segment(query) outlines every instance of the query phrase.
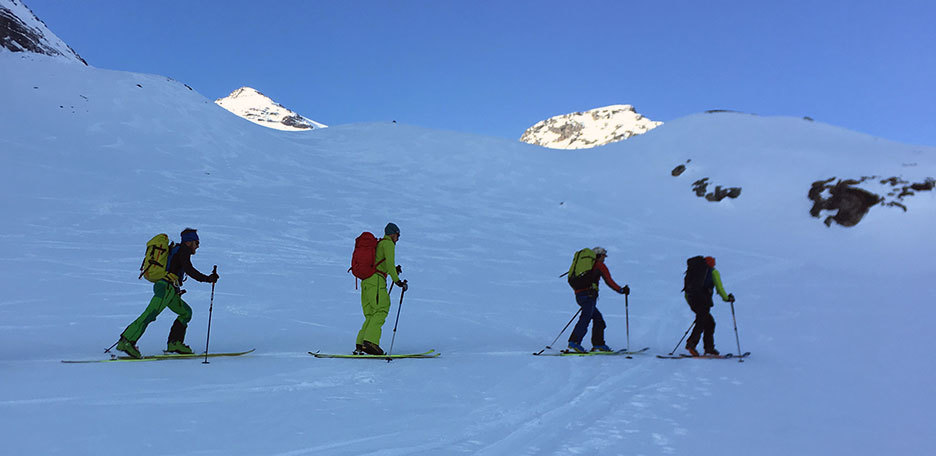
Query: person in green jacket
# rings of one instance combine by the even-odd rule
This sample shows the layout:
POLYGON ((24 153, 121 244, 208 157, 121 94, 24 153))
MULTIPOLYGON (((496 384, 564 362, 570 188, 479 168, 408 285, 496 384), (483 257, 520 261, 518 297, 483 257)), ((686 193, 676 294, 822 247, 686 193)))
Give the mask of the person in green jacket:
POLYGON ((361 282, 361 298, 362 308, 365 320, 358 334, 356 341, 355 354, 362 354, 381 355, 385 354, 379 345, 383 325, 390 310, 391 304, 386 280, 389 275, 394 283, 404 291, 408 288, 407 283, 400 280, 398 274, 402 268, 395 266, 395 245, 398 241, 400 236, 400 229, 393 223, 388 223, 385 228, 385 235, 377 244, 375 260, 377 272, 361 282))
POLYGON ((708 355, 720 355, 719 351, 715 349, 714 336, 715 322, 710 310, 713 305, 713 290, 717 292, 724 302, 734 302, 734 296, 726 292, 722 283, 720 273, 715 267, 715 259, 708 255, 704 260, 706 267, 705 276, 701 291, 686 289, 685 298, 696 316, 693 330, 687 341, 686 350, 693 356, 700 356, 696 348, 701 336, 703 341, 704 353, 708 355))

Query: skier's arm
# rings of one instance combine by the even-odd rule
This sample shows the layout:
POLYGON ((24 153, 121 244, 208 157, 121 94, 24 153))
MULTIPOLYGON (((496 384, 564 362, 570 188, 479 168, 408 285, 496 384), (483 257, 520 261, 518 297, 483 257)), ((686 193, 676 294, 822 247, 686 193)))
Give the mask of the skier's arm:
POLYGON ((210 282, 209 276, 202 274, 199 270, 195 269, 191 262, 190 257, 186 255, 181 258, 183 266, 185 273, 194 279, 200 282, 210 282))
POLYGON ((718 270, 713 268, 711 275, 717 292, 721 298, 725 301, 729 301, 729 294, 725 290, 721 281, 720 274, 718 270))
POLYGON ((395 259, 395 246, 391 239, 382 239, 378 245, 378 249, 382 249, 384 259, 380 266, 381 269, 391 277, 394 283, 399 282, 400 280, 396 270, 395 259))
POLYGON ((601 276, 607 285, 615 291, 620 293, 622 291, 622 287, 615 283, 611 276, 608 267, 603 263, 597 263, 596 265, 601 274, 601 276))

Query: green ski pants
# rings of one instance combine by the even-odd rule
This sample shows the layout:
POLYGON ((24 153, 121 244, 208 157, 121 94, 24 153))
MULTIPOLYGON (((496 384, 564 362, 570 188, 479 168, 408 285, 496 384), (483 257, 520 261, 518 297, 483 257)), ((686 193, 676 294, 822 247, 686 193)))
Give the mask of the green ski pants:
POLYGON ((387 289, 386 278, 379 274, 375 274, 361 282, 361 300, 363 312, 365 320, 359 333, 356 340, 356 344, 362 344, 365 340, 378 345, 382 334, 382 327, 390 310, 390 297, 387 289))
POLYGON ((149 304, 142 314, 124 330, 121 336, 134 343, 140 339, 149 324, 156 320, 157 316, 167 307, 179 316, 175 319, 183 325, 187 326, 192 317, 192 309, 186 302, 182 300, 176 288, 164 280, 159 280, 153 286, 154 295, 149 304))

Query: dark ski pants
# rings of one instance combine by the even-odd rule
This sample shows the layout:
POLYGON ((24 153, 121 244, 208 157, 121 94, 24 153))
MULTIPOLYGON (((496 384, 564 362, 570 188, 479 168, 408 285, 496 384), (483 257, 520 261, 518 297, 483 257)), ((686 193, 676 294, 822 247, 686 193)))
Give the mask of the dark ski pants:
POLYGON ((592 330, 591 341, 593 346, 601 345, 605 345, 604 332, 606 325, 602 315, 597 308, 597 293, 586 291, 575 294, 576 301, 581 308, 581 313, 569 339, 569 342, 581 343, 588 329, 589 322, 592 322, 592 330))
POLYGON ((687 347, 696 347, 699 341, 700 336, 702 337, 704 350, 707 352, 714 349, 714 332, 716 324, 709 308, 699 311, 695 311, 696 315, 694 328, 687 341, 687 347))

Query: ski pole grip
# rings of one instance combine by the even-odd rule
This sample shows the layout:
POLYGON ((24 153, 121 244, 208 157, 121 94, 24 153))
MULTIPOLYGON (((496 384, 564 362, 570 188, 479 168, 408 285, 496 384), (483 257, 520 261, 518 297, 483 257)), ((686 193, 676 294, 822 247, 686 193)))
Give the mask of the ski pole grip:
POLYGON ((213 267, 213 271, 211 272, 216 273, 217 273, 217 265, 214 265, 213 267))

